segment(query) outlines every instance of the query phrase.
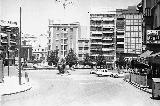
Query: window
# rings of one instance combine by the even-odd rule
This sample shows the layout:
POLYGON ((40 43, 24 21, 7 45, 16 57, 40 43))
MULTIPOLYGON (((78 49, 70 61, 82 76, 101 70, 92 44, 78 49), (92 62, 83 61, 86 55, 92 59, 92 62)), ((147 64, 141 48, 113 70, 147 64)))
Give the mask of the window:
POLYGON ((64 50, 67 50, 67 45, 65 45, 64 48, 64 50))
POLYGON ((134 31, 138 31, 138 26, 134 26, 134 31))
POLYGON ((139 31, 143 30, 142 29, 141 25, 140 27, 139 25, 139 31))
POLYGON ((134 31, 134 26, 131 26, 131 31, 134 31))
POLYGON ((79 47, 79 50, 82 50, 83 48, 84 47, 79 47))
POLYGON ((130 25, 130 20, 126 20, 126 25, 130 25))
POLYGON ((130 31, 130 26, 126 26, 126 31, 130 31))
POLYGON ((57 30, 59 30, 59 27, 57 27, 57 30))
POLYGON ((66 31, 66 28, 64 28, 64 31, 66 31))
POLYGON ((71 29, 69 30, 73 32, 73 28, 69 28, 71 29))
POLYGON ((82 54, 78 54, 79 57, 82 57, 82 54))
POLYGON ((63 50, 63 45, 61 45, 61 50, 63 50))
POLYGON ((88 47, 84 47, 84 50, 88 50, 88 47))
POLYGON ((56 46, 56 49, 58 49, 58 46, 56 46))
POLYGON ((44 49, 41 50, 44 51, 44 49))
POLYGON ((130 24, 133 25, 134 24, 133 20, 130 20, 130 24))

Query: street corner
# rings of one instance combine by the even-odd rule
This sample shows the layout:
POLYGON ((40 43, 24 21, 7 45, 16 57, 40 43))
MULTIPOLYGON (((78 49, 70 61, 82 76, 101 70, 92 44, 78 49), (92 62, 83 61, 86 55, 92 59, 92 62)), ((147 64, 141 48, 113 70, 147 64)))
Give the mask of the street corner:
POLYGON ((25 78, 21 78, 21 86, 19 83, 18 77, 5 77, 4 79, 4 83, 1 83, 0 86, 1 91, 0 92, 0 96, 10 95, 19 93, 27 91, 31 89, 32 87, 32 86, 31 82, 28 82, 25 78))

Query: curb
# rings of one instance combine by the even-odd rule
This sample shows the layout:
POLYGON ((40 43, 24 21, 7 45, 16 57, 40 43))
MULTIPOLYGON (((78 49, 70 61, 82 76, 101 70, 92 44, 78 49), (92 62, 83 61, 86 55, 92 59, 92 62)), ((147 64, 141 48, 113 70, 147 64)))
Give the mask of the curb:
POLYGON ((19 91, 9 93, 5 93, 1 95, 0 94, 1 97, 4 96, 16 94, 28 91, 29 90, 31 90, 32 86, 28 85, 31 86, 27 88, 19 91))

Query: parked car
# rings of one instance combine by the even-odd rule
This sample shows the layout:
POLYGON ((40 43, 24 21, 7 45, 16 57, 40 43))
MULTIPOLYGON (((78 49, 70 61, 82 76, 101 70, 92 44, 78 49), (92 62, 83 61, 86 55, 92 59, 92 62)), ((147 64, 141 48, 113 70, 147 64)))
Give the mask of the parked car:
POLYGON ((98 69, 96 73, 97 76, 101 76, 102 74, 102 70, 100 69, 98 69))
POLYGON ((103 77, 104 76, 109 76, 113 73, 111 72, 109 72, 108 69, 103 69, 101 73, 103 77))
POLYGON ((90 74, 96 74, 97 70, 96 69, 92 69, 90 72, 90 74))
POLYGON ((119 72, 121 73, 114 73, 113 72, 112 77, 117 78, 123 78, 125 76, 123 72, 119 72))

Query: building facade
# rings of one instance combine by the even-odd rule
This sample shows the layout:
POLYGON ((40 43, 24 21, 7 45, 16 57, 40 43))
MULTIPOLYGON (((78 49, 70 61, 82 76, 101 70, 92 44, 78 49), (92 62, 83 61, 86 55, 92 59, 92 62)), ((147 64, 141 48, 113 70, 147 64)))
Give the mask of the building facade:
POLYGON ((10 65, 15 64, 15 58, 18 57, 18 45, 19 39, 18 37, 19 33, 19 29, 17 23, 17 22, 8 21, 2 20, 0 20, 0 38, 1 42, 0 45, 1 53, 1 57, 3 57, 5 65, 9 64, 8 63, 8 61, 10 65))
POLYGON ((90 44, 89 43, 89 39, 81 38, 79 39, 78 40, 78 58, 81 62, 85 57, 85 54, 88 54, 86 53, 90 54, 90 48, 89 50, 90 44))
POLYGON ((129 6, 128 9, 123 10, 123 14, 125 19, 125 32, 124 47, 124 53, 140 54, 142 53, 142 15, 137 11, 136 6, 129 6))
POLYGON ((125 42, 124 44, 125 34, 125 18, 123 14, 123 9, 116 9, 116 56, 118 59, 123 52, 124 54, 124 46, 125 42))
POLYGON ((80 34, 80 24, 77 22, 68 24, 62 23, 53 23, 53 21, 51 20, 49 20, 49 28, 48 45, 48 54, 50 54, 52 50, 53 51, 58 49, 58 56, 63 58, 63 57, 67 56, 68 53, 70 49, 74 49, 73 50, 77 55, 78 53, 78 41, 80 34))
POLYGON ((108 68, 114 67, 114 65, 116 58, 116 43, 115 39, 116 35, 115 33, 116 23, 116 13, 114 12, 105 12, 107 13, 90 14, 90 56, 94 57, 98 56, 100 52, 103 54, 106 60, 106 64, 108 68))
POLYGON ((143 17, 143 25, 142 23, 143 29, 142 28, 143 32, 143 43, 145 46, 145 47, 144 51, 149 50, 155 52, 153 53, 160 52, 160 50, 156 48, 160 48, 160 42, 159 44, 160 39, 159 38, 160 34, 159 30, 160 32, 160 0, 142 0, 138 5, 137 7, 139 8, 139 12, 142 13, 143 17), (153 30, 152 33, 151 35, 151 30, 153 30))

